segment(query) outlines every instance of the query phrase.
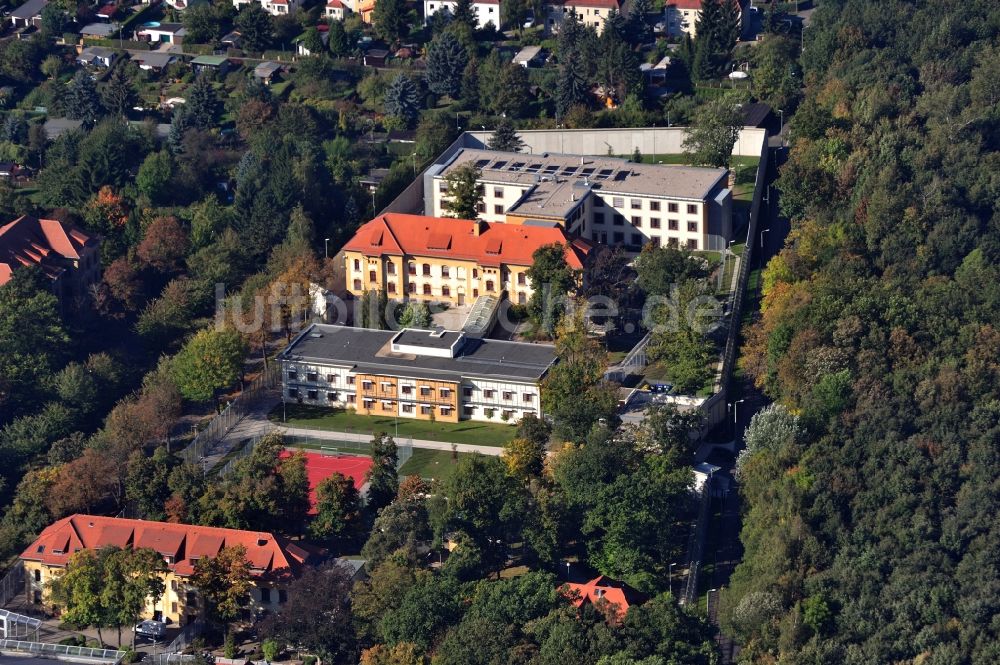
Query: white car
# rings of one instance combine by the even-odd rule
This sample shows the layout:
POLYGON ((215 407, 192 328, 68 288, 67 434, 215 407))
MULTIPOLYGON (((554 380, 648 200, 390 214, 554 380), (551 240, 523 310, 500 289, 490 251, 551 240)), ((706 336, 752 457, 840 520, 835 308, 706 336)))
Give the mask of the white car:
POLYGON ((166 630, 166 624, 160 621, 150 620, 145 620, 135 625, 134 631, 137 636, 141 636, 157 640, 161 639, 165 636, 166 630))

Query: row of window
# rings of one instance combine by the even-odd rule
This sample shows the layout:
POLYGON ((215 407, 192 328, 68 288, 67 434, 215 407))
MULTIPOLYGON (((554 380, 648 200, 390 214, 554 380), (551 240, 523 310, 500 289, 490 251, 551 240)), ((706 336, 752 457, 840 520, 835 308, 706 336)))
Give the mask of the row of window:
MULTIPOLYGON (((499 392, 504 401, 514 401, 515 395, 514 391, 498 391, 494 389, 483 389, 483 399, 494 399, 499 392)), ((418 390, 420 397, 431 397, 434 393, 434 388, 427 386, 419 386, 418 390)), ((438 393, 441 398, 450 399, 452 392, 451 388, 439 388, 438 393)), ((522 399, 523 403, 533 403, 535 397, 534 393, 522 393, 522 399)), ((339 401, 339 392, 334 391, 327 391, 327 401, 339 401)), ((319 389, 307 389, 306 394, 309 399, 318 399, 319 389)), ((400 390, 402 395, 412 395, 414 386, 404 385, 400 390)), ((463 397, 472 398, 475 390, 470 387, 463 387, 463 397)), ((288 388, 288 396, 297 398, 299 394, 298 388, 288 388)), ((374 386, 373 382, 367 380, 363 382, 363 390, 370 390, 374 386)), ((395 384, 382 383, 383 391, 393 388, 395 384)), ((352 401, 353 395, 348 395, 348 401, 352 401)), ((348 377, 352 384, 355 377, 348 377)), ((309 375, 315 377, 314 373, 309 375)), ((315 378, 309 380, 315 381, 315 378)))
MULTIPOLYGON (((619 214, 614 214, 612 218, 612 225, 617 226, 624 226, 625 217, 619 214)), ((660 218, 650 218, 648 226, 652 229, 658 229, 662 228, 662 222, 660 218)), ((637 228, 642 228, 643 224, 643 220, 641 216, 631 216, 630 221, 631 225, 637 228)), ((699 222, 695 221, 688 221, 687 226, 687 232, 699 233, 699 222)), ((667 224, 668 230, 676 231, 679 230, 679 220, 673 219, 668 219, 667 224)), ((605 217, 604 213, 594 213, 593 220, 595 224, 605 224, 605 217)))
MULTIPOLYGON (((430 296, 440 295, 442 297, 451 297, 451 287, 447 285, 440 287, 440 293, 436 294, 430 284, 423 284, 419 292, 421 295, 430 296)), ((385 286, 387 294, 397 294, 396 282, 387 282, 385 286)), ((485 283, 485 291, 493 294, 496 290, 494 280, 487 280, 485 283)), ((362 291, 364 287, 361 279, 353 279, 353 291, 362 291)), ((417 284, 410 282, 407 289, 408 294, 418 294, 418 289, 417 284)), ((479 288, 473 288, 472 298, 477 298, 479 295, 479 288)), ((372 282, 375 281, 373 277, 372 282)))
MULTIPOLYGON (((629 199, 629 208, 633 210, 643 210, 643 199, 629 199)), ((625 201, 624 197, 612 197, 612 207, 620 209, 625 207, 625 201)), ((661 201, 648 201, 648 208, 650 211, 657 212, 661 211, 661 201)), ((697 204, 686 204, 686 210, 687 214, 695 215, 699 213, 697 204)), ((679 213, 679 204, 671 202, 667 204, 667 212, 672 213, 679 213)), ((603 208, 606 202, 600 197, 594 197, 594 208, 603 208)))
MULTIPOLYGON (((641 234, 632 232, 629 236, 629 246, 639 247, 647 243, 655 247, 661 246, 661 238, 657 236, 647 238, 641 234)), ((603 244, 608 244, 608 233, 601 231, 594 231, 591 238, 596 242, 603 244)), ((624 245, 626 241, 624 232, 615 232, 611 234, 612 244, 617 245, 624 245)), ((699 250, 697 239, 687 239, 683 246, 690 250, 699 250)), ((678 238, 666 238, 667 246, 676 247, 682 246, 678 238)))
MULTIPOLYGON (((421 276, 432 277, 432 265, 428 263, 419 264, 410 261, 407 266, 408 276, 418 276, 418 267, 421 276)), ((452 278, 452 267, 447 265, 439 265, 437 271, 442 278, 452 278)), ((395 263, 386 262, 386 274, 394 277, 397 273, 395 263)), ((455 270, 455 276, 460 279, 466 279, 466 269, 459 265, 455 270)), ((361 259, 354 259, 353 268, 355 272, 362 272, 361 259)), ((517 284, 526 285, 526 276, 520 272, 517 276, 517 284)), ((369 281, 377 281, 377 270, 369 269, 369 281)), ((472 279, 478 279, 480 272, 478 268, 472 268, 472 279)))

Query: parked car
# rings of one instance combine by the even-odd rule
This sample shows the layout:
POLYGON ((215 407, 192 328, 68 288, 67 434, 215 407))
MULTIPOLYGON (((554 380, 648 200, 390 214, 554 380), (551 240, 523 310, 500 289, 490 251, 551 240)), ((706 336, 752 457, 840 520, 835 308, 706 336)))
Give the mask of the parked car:
POLYGON ((145 620, 135 625, 134 629, 135 635, 156 639, 162 639, 166 633, 166 624, 160 621, 150 620, 145 620))

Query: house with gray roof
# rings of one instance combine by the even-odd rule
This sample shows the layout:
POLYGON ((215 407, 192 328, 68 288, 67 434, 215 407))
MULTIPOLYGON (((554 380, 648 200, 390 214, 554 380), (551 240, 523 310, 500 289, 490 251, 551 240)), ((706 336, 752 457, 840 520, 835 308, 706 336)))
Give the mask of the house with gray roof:
POLYGON ((29 0, 16 9, 10 14, 10 18, 15 28, 24 28, 32 26, 41 27, 41 15, 42 11, 48 4, 50 0, 29 0))

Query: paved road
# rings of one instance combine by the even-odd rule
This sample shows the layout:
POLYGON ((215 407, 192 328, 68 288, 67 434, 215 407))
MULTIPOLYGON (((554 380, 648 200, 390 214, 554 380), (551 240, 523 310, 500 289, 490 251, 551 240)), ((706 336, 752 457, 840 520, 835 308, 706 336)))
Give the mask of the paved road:
MULTIPOLYGON (((485 455, 498 456, 502 453, 502 447, 494 446, 467 444, 453 444, 448 442, 414 439, 400 437, 396 439, 397 444, 409 444, 416 448, 450 451, 454 445, 457 452, 468 453, 477 452, 485 455)), ((295 427, 278 424, 277 429, 286 435, 316 439, 334 441, 365 442, 371 441, 371 435, 348 432, 343 432, 295 427)))

